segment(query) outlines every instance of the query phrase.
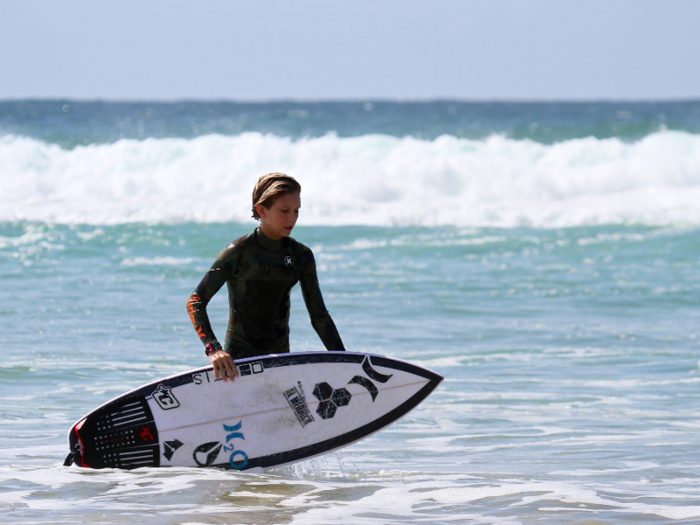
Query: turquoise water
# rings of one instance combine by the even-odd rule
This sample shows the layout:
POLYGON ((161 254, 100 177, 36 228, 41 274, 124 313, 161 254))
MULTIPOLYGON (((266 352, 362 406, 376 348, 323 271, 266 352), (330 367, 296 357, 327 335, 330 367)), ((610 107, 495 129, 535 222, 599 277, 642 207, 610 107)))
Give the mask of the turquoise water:
MULTIPOLYGON (((349 524, 464 523, 506 525, 554 524, 693 523, 700 522, 699 407, 700 201, 700 104, 696 101, 665 103, 470 103, 451 101, 412 103, 366 101, 347 103, 102 103, 65 100, 0 102, 0 524, 349 524), (239 473, 205 469, 92 470, 63 467, 67 431, 76 420, 100 404, 148 381, 208 363, 185 310, 186 300, 221 248, 251 230, 249 194, 257 177, 273 170, 295 175, 303 186, 301 219, 293 235, 315 251, 325 301, 349 350, 392 355, 434 369, 446 378, 434 394, 394 426, 335 454, 265 473, 239 473)), ((292 295, 291 350, 322 350, 297 290, 292 295)), ((227 322, 227 300, 221 292, 209 306, 214 329, 221 337, 227 322)))
MULTIPOLYGON (((641 226, 602 226, 561 229, 297 227, 295 236, 315 249, 326 302, 349 349, 393 355, 431 368, 447 377, 436 393, 396 425, 337 454, 259 475, 192 469, 117 471, 93 471, 62 467, 67 429, 84 413, 124 391, 165 375, 207 363, 185 311, 185 300, 220 247, 250 228, 239 224, 118 225, 100 226, 17 223, 0 227, 0 268, 3 330, 0 393, 0 498, 3 522, 12 523, 230 523, 610 523, 696 523, 700 515, 698 491, 698 322, 700 237, 697 229, 641 226)), ((292 350, 321 350, 298 293, 293 297, 292 350)), ((211 307, 214 329, 223 332, 226 322, 225 294, 218 295, 211 307)))

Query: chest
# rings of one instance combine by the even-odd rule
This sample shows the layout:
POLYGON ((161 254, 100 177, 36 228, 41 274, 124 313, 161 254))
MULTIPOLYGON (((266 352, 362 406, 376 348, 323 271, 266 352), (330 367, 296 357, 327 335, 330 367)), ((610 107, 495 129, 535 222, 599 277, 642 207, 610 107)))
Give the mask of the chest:
POLYGON ((274 254, 257 251, 253 251, 239 263, 236 273, 236 277, 249 281, 274 281, 289 284, 294 284, 299 281, 301 274, 302 267, 300 258, 295 254, 290 251, 284 251, 274 254))

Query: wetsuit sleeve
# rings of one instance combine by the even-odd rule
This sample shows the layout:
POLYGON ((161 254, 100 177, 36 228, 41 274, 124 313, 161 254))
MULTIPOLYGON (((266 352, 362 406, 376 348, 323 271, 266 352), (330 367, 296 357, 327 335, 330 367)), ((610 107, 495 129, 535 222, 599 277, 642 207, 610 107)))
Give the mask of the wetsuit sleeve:
POLYGON ((221 252, 212 266, 191 295, 187 303, 187 310, 191 321, 202 343, 206 345, 217 340, 210 323, 206 308, 209 302, 235 271, 240 248, 234 242, 221 252))
POLYGON ((310 316, 311 322, 327 350, 345 350, 344 346, 334 323, 330 315, 325 306, 320 289, 314 256, 310 249, 304 247, 303 257, 304 261, 304 268, 302 272, 300 280, 303 297, 310 316))

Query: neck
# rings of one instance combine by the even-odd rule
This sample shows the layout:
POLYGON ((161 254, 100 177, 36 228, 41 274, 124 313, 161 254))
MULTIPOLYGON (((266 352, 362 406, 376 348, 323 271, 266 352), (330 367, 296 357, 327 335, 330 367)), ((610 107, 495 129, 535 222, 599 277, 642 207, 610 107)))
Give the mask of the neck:
POLYGON ((261 227, 257 227, 257 240, 260 245, 265 249, 269 251, 275 251, 280 248, 281 242, 281 237, 276 239, 271 238, 267 235, 265 233, 261 227))
POLYGON ((265 229, 263 224, 262 224, 258 227, 258 231, 262 232, 268 239, 275 241, 279 241, 282 237, 278 236, 275 235, 265 229))

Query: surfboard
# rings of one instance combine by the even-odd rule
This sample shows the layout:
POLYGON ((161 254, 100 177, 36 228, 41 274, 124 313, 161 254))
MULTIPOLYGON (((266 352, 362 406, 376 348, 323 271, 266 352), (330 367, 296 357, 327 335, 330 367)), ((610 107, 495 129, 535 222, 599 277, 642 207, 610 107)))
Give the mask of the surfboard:
POLYGON ((94 469, 185 466, 190 467, 216 467, 240 470, 277 467, 308 459, 347 446, 375 433, 401 418, 425 399, 444 378, 438 374, 422 367, 394 358, 363 353, 324 351, 261 356, 235 361, 240 376, 233 381, 216 380, 211 366, 187 371, 147 384, 105 403, 82 418, 69 430, 68 439, 71 452, 65 463, 94 469))

